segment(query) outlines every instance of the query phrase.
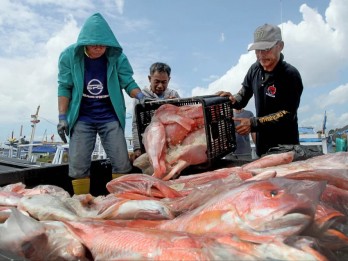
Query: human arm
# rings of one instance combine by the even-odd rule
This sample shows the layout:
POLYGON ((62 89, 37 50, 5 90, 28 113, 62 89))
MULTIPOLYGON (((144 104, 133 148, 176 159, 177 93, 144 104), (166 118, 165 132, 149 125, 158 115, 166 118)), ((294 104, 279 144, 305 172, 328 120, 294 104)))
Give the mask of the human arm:
POLYGON ((70 131, 69 129, 69 125, 67 119, 67 115, 66 115, 69 105, 69 98, 63 96, 59 96, 58 98, 59 122, 57 126, 57 131, 60 137, 64 143, 68 143, 67 142, 66 136, 69 136, 70 131))
POLYGON ((215 94, 222 97, 228 97, 232 103, 233 104, 235 104, 236 100, 233 95, 229 92, 221 91, 219 91, 215 94))
POLYGON ((134 72, 128 60, 128 59, 124 53, 122 53, 117 60, 116 65, 117 74, 119 85, 131 98, 136 98, 139 93, 141 93, 141 90, 138 85, 135 81, 133 77, 134 72))
POLYGON ((137 88, 133 89, 130 93, 130 97, 134 98, 138 100, 144 95, 141 90, 140 88, 137 88))
POLYGON ((134 156, 133 154, 133 160, 140 156, 142 154, 141 149, 140 142, 138 134, 138 128, 136 118, 136 114, 135 109, 136 105, 140 102, 138 100, 134 100, 133 114, 132 121, 132 129, 133 147, 134 156))
POLYGON ((67 97, 63 96, 59 96, 58 99, 58 107, 59 115, 63 114, 67 114, 68 109, 70 101, 71 100, 67 97))
POLYGON ((251 137, 254 144, 256 144, 256 133, 255 132, 251 132, 251 137))
POLYGON ((248 135, 251 131, 251 123, 250 118, 238 118, 234 117, 233 119, 236 124, 237 122, 235 129, 238 134, 243 135, 248 135))
POLYGON ((220 91, 215 94, 218 95, 222 97, 228 97, 233 105, 233 108, 237 109, 241 109, 245 107, 248 103, 250 99, 253 95, 253 93, 252 89, 247 87, 243 85, 239 91, 235 94, 229 93, 231 92, 220 91))
POLYGON ((259 117, 255 117, 251 118, 252 131, 266 130, 270 128, 274 129, 279 127, 286 128, 290 125, 297 121, 297 111, 299 106, 303 88, 301 77, 298 70, 284 62, 283 69, 272 76, 274 78, 269 82, 264 83, 267 88, 267 92, 271 88, 273 93, 264 93, 255 98, 256 108, 259 117))
POLYGON ((254 133, 258 131, 264 127, 272 125, 276 125, 280 121, 288 121, 289 119, 289 115, 290 113, 286 111, 282 111, 262 117, 240 118, 234 118, 234 121, 239 122, 241 123, 239 125, 234 128, 236 128, 236 132, 241 135, 246 135, 250 133, 254 133))
POLYGON ((59 72, 58 75, 58 110, 59 114, 58 117, 59 121, 57 127, 57 131, 63 142, 67 143, 66 136, 69 136, 70 130, 67 118, 67 115, 72 94, 72 86, 73 86, 71 69, 69 55, 69 50, 67 50, 61 54, 59 58, 58 67, 59 72))

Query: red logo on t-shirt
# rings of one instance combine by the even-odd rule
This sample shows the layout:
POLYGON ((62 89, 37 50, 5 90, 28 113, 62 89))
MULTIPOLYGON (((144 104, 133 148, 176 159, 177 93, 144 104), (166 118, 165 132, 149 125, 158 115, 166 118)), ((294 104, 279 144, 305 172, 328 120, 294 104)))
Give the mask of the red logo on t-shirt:
POLYGON ((275 97, 276 91, 276 87, 273 85, 272 85, 267 88, 266 95, 270 96, 271 97, 275 97))

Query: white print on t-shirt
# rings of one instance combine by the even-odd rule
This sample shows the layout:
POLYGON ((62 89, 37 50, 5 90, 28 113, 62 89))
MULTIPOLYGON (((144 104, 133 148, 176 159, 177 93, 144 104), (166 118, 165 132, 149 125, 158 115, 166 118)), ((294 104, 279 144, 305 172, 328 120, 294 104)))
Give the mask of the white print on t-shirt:
POLYGON ((109 97, 109 95, 108 94, 104 95, 100 95, 98 94, 102 93, 104 87, 102 83, 97 79, 92 79, 92 80, 88 82, 87 87, 87 91, 92 95, 84 94, 83 95, 83 96, 89 98, 100 99, 109 97))

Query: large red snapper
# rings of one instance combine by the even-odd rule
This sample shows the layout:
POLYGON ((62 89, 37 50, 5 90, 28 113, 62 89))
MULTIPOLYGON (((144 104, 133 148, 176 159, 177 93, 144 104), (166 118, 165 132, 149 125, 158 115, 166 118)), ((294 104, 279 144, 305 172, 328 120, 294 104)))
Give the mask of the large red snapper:
POLYGON ((191 235, 185 233, 161 231, 152 229, 140 228, 125 228, 114 225, 109 225, 105 222, 72 222, 68 221, 64 223, 81 241, 91 252, 94 260, 210 260, 202 250, 202 244, 191 235))
POLYGON ((247 182, 230 190, 223 190, 223 192, 214 196, 203 205, 172 220, 164 222, 157 227, 164 230, 183 231, 198 234, 212 233, 223 234, 232 234, 237 236, 242 239, 257 243, 261 243, 276 237, 294 235, 298 234, 306 228, 313 220, 317 204, 321 194, 325 187, 326 182, 302 181, 298 181, 281 178, 275 178, 267 180, 247 182))
MULTIPOLYGON (((346 169, 322 169, 313 167, 315 168, 291 173, 282 176, 290 179, 305 180, 320 180, 327 181, 329 185, 330 184, 342 189, 347 190, 348 190, 348 168, 346 169)), ((277 175, 278 177, 278 172, 277 175)))
POLYGON ((295 153, 294 151, 290 151, 290 152, 281 153, 277 154, 272 154, 264 156, 252 162, 243 165, 243 169, 248 170, 268 167, 281 165, 290 163, 293 161, 295 153))
POLYGON ((277 177, 284 177, 293 174, 299 178, 299 176, 305 177, 300 173, 306 174, 307 171, 307 177, 316 173, 308 173, 315 170, 321 170, 318 172, 322 172, 325 170, 329 170, 329 173, 325 174, 323 172, 320 180, 326 175, 330 175, 333 182, 336 176, 341 177, 342 181, 337 182, 344 186, 347 182, 348 178, 346 173, 342 175, 343 172, 348 169, 348 152, 338 152, 336 153, 330 153, 310 158, 306 160, 292 162, 287 164, 277 165, 279 166, 274 165, 267 167, 263 166, 260 168, 252 168, 252 173, 257 174, 261 173, 268 170, 272 170, 277 172, 277 177), (295 174, 299 172, 299 175, 295 174))

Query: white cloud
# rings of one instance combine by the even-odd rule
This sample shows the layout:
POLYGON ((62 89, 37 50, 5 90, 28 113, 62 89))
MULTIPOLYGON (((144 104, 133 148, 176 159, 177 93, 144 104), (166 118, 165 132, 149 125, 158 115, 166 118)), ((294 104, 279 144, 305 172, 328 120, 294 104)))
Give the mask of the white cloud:
POLYGON ((209 75, 207 78, 201 79, 205 82, 211 82, 219 78, 219 76, 217 75, 209 75))
POLYGON ((123 14, 124 2, 124 0, 115 0, 115 2, 117 9, 120 14, 123 14))
POLYGON ((224 42, 225 40, 225 35, 226 34, 222 33, 221 32, 219 40, 220 42, 224 42))
POLYGON ((341 104, 343 105, 348 104, 348 83, 344 85, 342 85, 332 90, 327 94, 320 96, 317 101, 319 107, 324 108, 329 107, 327 106, 341 104))
POLYGON ((224 75, 214 82, 210 84, 206 90, 202 90, 205 89, 201 87, 197 87, 192 90, 192 95, 194 96, 199 95, 203 95, 200 93, 208 94, 215 93, 219 91, 229 91, 235 94, 240 88, 246 72, 250 66, 255 60, 255 55, 252 53, 242 54, 237 64, 228 71, 224 75))
MULTIPOLYGON (((2 91, 1 98, 2 104, 0 108, 1 120, 4 124, 9 125, 19 122, 23 124, 30 122, 30 115, 35 113, 37 106, 40 105, 39 117, 45 118, 49 128, 55 129, 57 121, 57 63, 60 52, 68 45, 76 41, 77 36, 79 29, 75 20, 69 18, 63 26, 60 31, 55 32, 47 42, 36 43, 36 48, 32 47, 25 52, 26 55, 20 58, 6 57, 0 57, 0 64, 1 68, 0 75, 3 83, 9 83, 9 85, 1 84, 1 89, 6 89, 6 92, 2 91), (28 50, 35 50, 35 52, 28 52, 28 50)), ((25 51, 24 46, 29 46, 24 44, 20 48, 25 51)), ((41 121, 40 126, 44 127, 44 121, 41 121)), ((20 47, 14 46, 15 50, 20 47)))

